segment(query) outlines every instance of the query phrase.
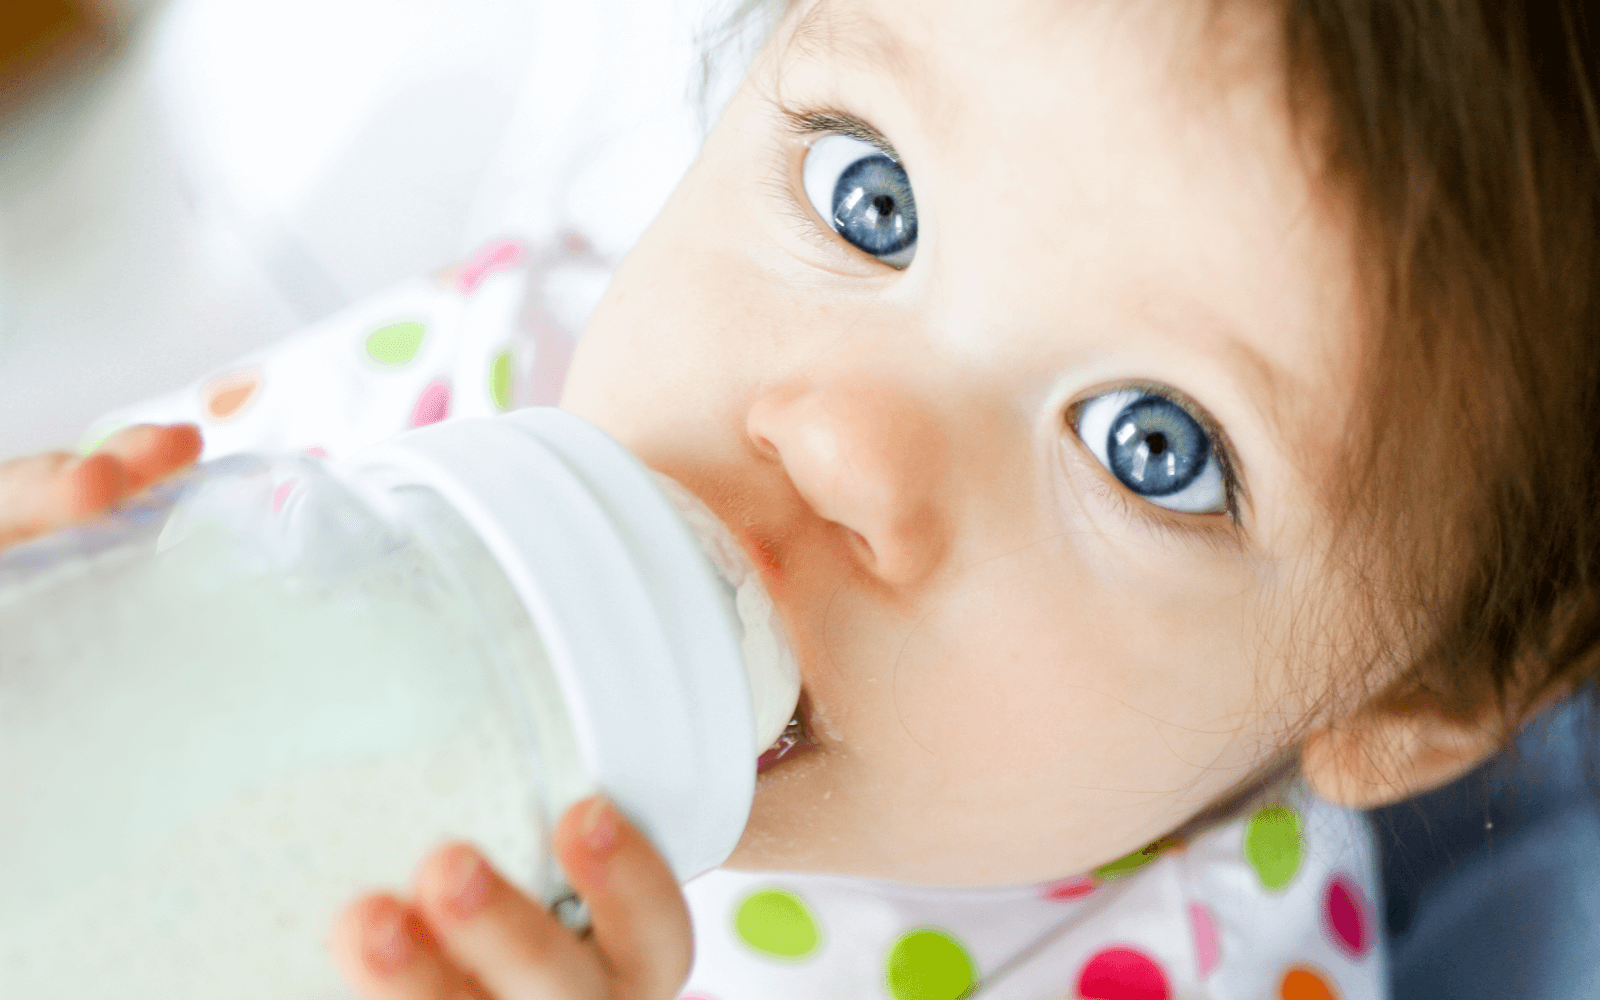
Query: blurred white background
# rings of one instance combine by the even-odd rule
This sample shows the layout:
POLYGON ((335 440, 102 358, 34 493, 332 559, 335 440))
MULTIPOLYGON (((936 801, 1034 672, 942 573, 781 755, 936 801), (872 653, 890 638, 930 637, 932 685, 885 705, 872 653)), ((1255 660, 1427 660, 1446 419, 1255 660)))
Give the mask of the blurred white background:
MULTIPOLYGON (((113 44, 103 59, 10 102, 0 129, 0 458, 74 444, 91 419, 113 408, 174 390, 239 356, 387 285, 448 265, 491 237, 510 234, 535 238, 566 225, 577 229, 614 261, 633 243, 692 159, 702 134, 704 109, 695 97, 708 35, 726 16, 722 0, 296 0, 124 0, 102 10, 113 44)), ((714 84, 710 107, 718 107, 736 73, 714 84)))

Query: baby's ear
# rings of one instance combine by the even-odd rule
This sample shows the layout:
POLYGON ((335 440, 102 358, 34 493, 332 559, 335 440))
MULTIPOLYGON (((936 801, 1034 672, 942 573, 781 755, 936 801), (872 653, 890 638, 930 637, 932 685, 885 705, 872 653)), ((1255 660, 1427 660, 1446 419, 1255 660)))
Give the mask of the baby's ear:
POLYGON ((1449 720, 1429 709, 1369 707, 1312 734, 1304 742, 1301 757, 1302 775, 1320 797, 1351 808, 1368 809, 1386 805, 1442 786, 1472 770, 1503 746, 1503 724, 1497 712, 1487 712, 1478 723, 1465 724, 1449 720))

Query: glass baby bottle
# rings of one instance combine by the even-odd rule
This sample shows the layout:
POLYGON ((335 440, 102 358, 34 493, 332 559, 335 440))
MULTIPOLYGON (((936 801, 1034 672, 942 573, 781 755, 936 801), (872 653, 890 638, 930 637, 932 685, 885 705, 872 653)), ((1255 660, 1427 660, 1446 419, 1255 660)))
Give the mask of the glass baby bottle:
POLYGON ((158 486, 99 520, 0 553, 0 997, 86 1000, 308 1000, 347 996, 327 950, 335 915, 362 891, 407 887, 419 862, 446 838, 473 841, 509 879, 554 905, 567 896, 545 838, 575 800, 602 790, 651 837, 684 881, 726 859, 749 816, 758 754, 784 731, 798 700, 798 673, 769 600, 731 533, 686 489, 653 473, 597 427, 557 409, 530 409, 420 428, 341 461, 243 454, 212 460, 158 486))

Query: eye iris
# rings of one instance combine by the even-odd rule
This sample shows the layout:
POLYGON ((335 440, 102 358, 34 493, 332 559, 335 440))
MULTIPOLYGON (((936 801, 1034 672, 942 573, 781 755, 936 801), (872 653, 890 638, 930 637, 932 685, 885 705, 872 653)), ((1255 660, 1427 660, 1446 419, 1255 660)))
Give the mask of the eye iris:
POLYGON ((1130 489, 1143 496, 1163 496, 1178 492, 1194 481, 1204 469, 1209 453, 1209 443, 1205 432, 1181 406, 1159 396, 1148 395, 1126 406, 1112 422, 1107 442, 1107 454, 1112 472, 1130 489))
POLYGON ((903 250, 915 242, 917 229, 916 213, 908 176, 902 167, 891 158, 879 155, 861 158, 840 173, 833 195, 833 222, 842 237, 856 247, 874 255, 889 255, 903 250))

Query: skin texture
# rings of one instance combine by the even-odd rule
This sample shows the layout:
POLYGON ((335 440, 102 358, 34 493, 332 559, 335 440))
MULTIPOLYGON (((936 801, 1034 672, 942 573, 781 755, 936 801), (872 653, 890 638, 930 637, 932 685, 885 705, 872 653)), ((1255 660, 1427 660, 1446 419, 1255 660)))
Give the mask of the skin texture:
MULTIPOLYGON (((1499 733, 1362 709, 1330 636, 1342 633, 1334 581, 1317 560, 1325 533, 1310 484, 1350 406, 1358 336, 1349 236, 1337 204, 1319 195, 1285 117, 1273 24, 1249 5, 1229 5, 1209 28, 1191 4, 1071 0, 814 0, 800 5, 769 45, 669 204, 622 267, 582 339, 562 402, 698 493, 741 537, 763 571, 799 654, 817 748, 766 771, 732 867, 830 872, 936 885, 1001 885, 1071 875, 1125 855, 1176 827, 1287 746, 1302 745, 1307 778, 1334 799, 1373 806, 1446 781, 1490 752, 1499 733), (1075 406, 1132 384, 1173 394, 1217 426, 1241 481, 1233 512, 1175 514, 1130 493, 1074 432, 1075 406), (808 203, 800 182, 808 145, 779 107, 859 117, 893 142, 912 181, 921 230, 913 262, 899 271, 846 244, 808 203)), ((371 999, 674 997, 690 966, 690 929, 682 897, 660 857, 625 819, 596 799, 577 805, 557 829, 556 854, 595 915, 594 935, 578 939, 461 845, 447 845, 424 863, 408 896, 377 893, 354 902, 333 932, 332 951, 352 984, 371 999)), ((130 428, 87 461, 54 454, 0 465, 0 546, 81 519, 192 461, 200 446, 193 428, 130 428)))
POLYGON ((798 650, 820 750, 767 771, 733 867, 831 872, 935 885, 1006 885, 1078 873, 1149 844, 1262 765, 1310 711, 1337 665, 1317 657, 1315 637, 1291 630, 1324 581, 1316 560, 1322 530, 1304 468, 1329 447, 1318 435, 1348 408, 1355 342, 1351 254, 1341 218, 1315 191, 1287 124, 1270 23, 1240 20, 1211 48, 1204 26, 1165 4, 837 0, 793 19, 758 64, 664 212, 625 262, 582 339, 562 402, 703 496, 760 559, 798 650), (1065 417, 1069 406, 1133 382, 1175 389, 1224 430, 1248 496, 1237 516, 1167 512, 1127 490, 1084 446, 1065 417), (847 245, 794 190, 809 140, 786 126, 778 106, 855 115, 879 129, 899 151, 915 192, 920 228, 915 260, 898 271, 847 245))

